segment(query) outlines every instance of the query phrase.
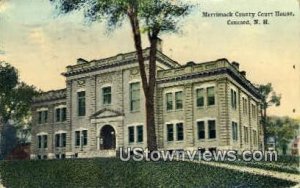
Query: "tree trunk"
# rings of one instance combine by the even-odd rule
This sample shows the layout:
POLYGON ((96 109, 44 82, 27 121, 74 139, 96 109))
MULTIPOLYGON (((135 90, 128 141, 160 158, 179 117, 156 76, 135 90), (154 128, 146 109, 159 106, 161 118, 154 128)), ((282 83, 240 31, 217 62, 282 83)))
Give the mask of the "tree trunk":
POLYGON ((157 43, 158 39, 156 35, 155 36, 151 36, 149 35, 150 48, 149 69, 149 76, 148 91, 145 95, 146 99, 146 104, 147 132, 147 145, 150 152, 157 150, 157 141, 155 127, 155 101, 154 97, 156 80, 156 61, 157 43))
POLYGON ((264 140, 263 138, 264 144, 264 149, 266 150, 268 149, 267 138, 266 130, 267 128, 266 129, 267 123, 267 114, 265 106, 262 110, 262 120, 263 128, 263 132, 264 140))
POLYGON ((136 14, 133 9, 129 9, 128 15, 130 22, 132 30, 134 41, 135 47, 137 54, 137 59, 139 64, 139 68, 142 81, 142 83, 145 99, 146 119, 147 141, 147 146, 150 152, 157 150, 157 145, 155 127, 155 110, 154 97, 156 77, 156 53, 157 41, 157 37, 153 38, 153 40, 150 40, 150 49, 149 72, 149 79, 147 79, 145 64, 143 53, 142 45, 141 36, 138 19, 136 14))

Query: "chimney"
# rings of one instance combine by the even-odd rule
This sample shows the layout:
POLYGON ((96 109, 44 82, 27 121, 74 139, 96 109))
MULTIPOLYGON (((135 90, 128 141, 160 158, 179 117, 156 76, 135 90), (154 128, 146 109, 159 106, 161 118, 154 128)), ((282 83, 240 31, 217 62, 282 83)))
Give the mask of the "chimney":
POLYGON ((234 61, 233 63, 232 61, 232 65, 238 70, 239 70, 239 63, 234 61))
POLYGON ((157 45, 157 49, 158 51, 163 52, 163 48, 162 50, 163 46, 162 48, 163 44, 163 43, 162 39, 158 38, 157 45))
POLYGON ((246 71, 241 71, 240 74, 245 77, 246 77, 246 71))

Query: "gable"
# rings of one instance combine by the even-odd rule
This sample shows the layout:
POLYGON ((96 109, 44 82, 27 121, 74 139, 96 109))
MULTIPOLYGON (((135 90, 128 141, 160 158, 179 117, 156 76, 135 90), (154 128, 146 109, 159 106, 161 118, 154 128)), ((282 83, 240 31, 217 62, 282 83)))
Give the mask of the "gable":
POLYGON ((121 112, 120 111, 114 110, 108 108, 104 108, 91 115, 90 119, 99 119, 103 118, 112 117, 122 116, 125 115, 121 112))

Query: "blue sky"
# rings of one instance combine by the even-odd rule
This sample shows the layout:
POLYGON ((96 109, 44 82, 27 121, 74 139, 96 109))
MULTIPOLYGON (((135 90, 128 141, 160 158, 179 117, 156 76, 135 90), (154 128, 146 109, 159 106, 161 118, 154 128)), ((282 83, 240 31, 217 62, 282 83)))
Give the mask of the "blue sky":
MULTIPOLYGON (((226 58, 230 61, 238 61, 242 70, 247 70, 247 78, 255 83, 263 83, 272 82, 276 91, 282 94, 282 106, 270 109, 272 114, 283 115, 300 116, 300 29, 299 2, 295 0, 255 0, 251 1, 245 0, 202 0, 196 1, 199 5, 190 16, 186 17, 181 23, 181 32, 178 34, 162 35, 164 53, 182 64, 188 61, 202 62, 214 60, 221 58, 226 58), (251 12, 261 11, 265 12, 284 11, 294 11, 295 17, 275 17, 269 18, 270 26, 230 26, 226 25, 227 18, 202 18, 202 11, 215 12, 226 12, 230 11, 251 12), (291 67, 296 64, 296 70, 291 67), (295 107, 296 113, 292 112, 295 107)), ((81 13, 75 13, 64 16, 57 16, 53 6, 46 0, 0 0, 0 60, 4 60, 12 64, 20 70, 21 78, 29 84, 33 84, 44 90, 56 89, 64 87, 64 78, 59 74, 65 71, 66 65, 75 64, 76 58, 84 58, 88 60, 103 58, 120 53, 134 50, 129 25, 125 23, 123 27, 116 30, 112 33, 107 33, 104 23, 98 23, 91 25, 86 25, 81 13)), ((145 41, 144 47, 148 46, 145 41)))

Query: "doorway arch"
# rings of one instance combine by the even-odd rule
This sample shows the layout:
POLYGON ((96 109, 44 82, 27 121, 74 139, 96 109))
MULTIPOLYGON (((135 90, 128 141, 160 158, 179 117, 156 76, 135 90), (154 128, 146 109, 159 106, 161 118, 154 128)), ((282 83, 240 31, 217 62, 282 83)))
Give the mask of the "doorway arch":
POLYGON ((114 129, 111 125, 105 125, 101 128, 100 133, 100 149, 106 150, 115 149, 116 147, 116 137, 115 133, 116 133, 114 129))

